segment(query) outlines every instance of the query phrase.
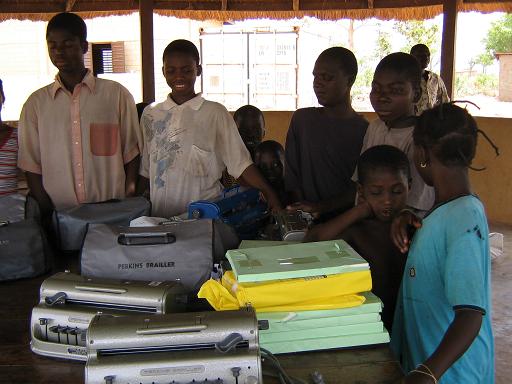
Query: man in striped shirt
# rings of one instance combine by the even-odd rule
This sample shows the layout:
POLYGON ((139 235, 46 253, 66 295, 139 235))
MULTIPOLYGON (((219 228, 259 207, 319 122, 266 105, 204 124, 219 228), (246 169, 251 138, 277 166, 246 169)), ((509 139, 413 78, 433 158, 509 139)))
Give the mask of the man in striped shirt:
POLYGON ((114 81, 94 77, 84 64, 84 55, 88 49, 86 24, 77 14, 61 13, 54 16, 48 24, 46 36, 50 60, 59 71, 54 82, 34 92, 27 100, 22 110, 19 122, 19 148, 18 165, 26 174, 30 193, 38 201, 43 218, 49 216, 53 209, 65 209, 83 204, 123 198, 134 194, 139 168, 139 125, 135 104, 132 96, 126 88, 114 81))
MULTIPOLYGON (((17 130, 2 122, 0 115, 0 197, 6 195, 15 193, 17 190, 17 154, 18 150, 17 135, 17 130)), ((0 113, 5 99, 2 82, 0 79, 0 113)))

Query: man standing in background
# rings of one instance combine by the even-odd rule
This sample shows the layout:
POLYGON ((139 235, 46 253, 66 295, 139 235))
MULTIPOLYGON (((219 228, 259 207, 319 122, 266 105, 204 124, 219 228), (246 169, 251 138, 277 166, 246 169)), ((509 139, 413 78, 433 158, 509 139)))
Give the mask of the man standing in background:
POLYGON ((423 44, 416 44, 411 48, 410 53, 413 56, 418 60, 423 71, 421 82, 421 96, 419 100, 415 105, 415 114, 419 115, 424 111, 445 102, 449 102, 449 99, 445 85, 440 76, 426 69, 430 61, 430 52, 428 47, 423 44))

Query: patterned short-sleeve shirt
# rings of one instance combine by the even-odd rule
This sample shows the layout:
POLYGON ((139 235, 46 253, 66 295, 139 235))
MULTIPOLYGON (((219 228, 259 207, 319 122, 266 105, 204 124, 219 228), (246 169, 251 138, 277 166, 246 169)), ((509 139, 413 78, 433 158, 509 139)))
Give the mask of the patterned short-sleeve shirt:
POLYGON ((429 71, 425 71, 421 81, 421 96, 419 101, 415 105, 415 111, 416 115, 420 115, 424 111, 432 108, 442 103, 448 102, 451 99, 449 99, 445 85, 441 77, 435 73, 429 71))
POLYGON ((140 174, 149 179, 153 216, 170 217, 186 212, 188 204, 193 201, 211 199, 217 197, 223 188, 220 182, 224 168, 237 179, 252 162, 250 155, 243 142, 233 119, 224 106, 218 103, 206 100, 199 95, 178 106, 170 96, 163 102, 150 105, 145 109, 141 119, 145 143, 143 148, 140 174))

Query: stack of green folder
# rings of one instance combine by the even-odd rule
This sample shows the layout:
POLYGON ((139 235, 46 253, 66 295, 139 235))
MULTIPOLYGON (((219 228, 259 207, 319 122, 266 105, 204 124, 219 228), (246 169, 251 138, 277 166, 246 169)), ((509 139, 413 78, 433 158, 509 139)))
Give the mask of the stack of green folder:
MULTIPOLYGON (((328 241, 309 243, 288 244, 277 246, 271 246, 247 248, 241 248, 227 251, 226 256, 239 283, 265 281, 337 274, 368 270, 370 265, 343 240, 334 241, 328 241)), ((245 247, 247 243, 242 242, 241 247, 245 247)))
MULTIPOLYGON (((385 343, 389 342, 389 335, 383 325, 380 315, 382 308, 382 303, 380 299, 370 292, 364 292, 365 302, 361 306, 333 310, 257 313, 258 320, 267 320, 269 329, 259 331, 259 345, 275 354, 335 348, 342 348, 385 343)), ((245 257, 241 256, 235 252, 227 255, 238 278, 247 281, 260 281, 268 277, 275 278, 283 278, 283 266, 278 263, 265 263, 267 257, 257 258, 252 250, 259 247, 279 246, 266 255, 279 254, 277 248, 290 249, 288 246, 280 247, 284 242, 248 241, 243 241, 240 246, 241 252, 245 257), (261 267, 273 265, 274 270, 267 270, 261 267)), ((312 263, 309 276, 319 272, 322 263, 328 270, 337 269, 339 273, 367 268, 363 259, 358 255, 345 255, 350 259, 344 269, 340 271, 340 267, 329 263, 329 258, 312 263)), ((308 251, 304 253, 299 252, 293 254, 296 260, 307 257, 308 251)), ((296 278, 298 267, 290 274, 296 278)), ((344 248, 344 244, 338 242, 338 246, 344 248)))

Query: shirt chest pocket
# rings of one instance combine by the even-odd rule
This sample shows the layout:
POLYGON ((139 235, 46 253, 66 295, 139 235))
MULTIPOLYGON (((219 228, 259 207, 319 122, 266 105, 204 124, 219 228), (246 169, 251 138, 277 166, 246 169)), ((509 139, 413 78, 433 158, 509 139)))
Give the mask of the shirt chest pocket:
POLYGON ((112 156, 116 154, 118 148, 119 126, 118 124, 102 124, 92 123, 90 126, 90 149, 92 154, 96 156, 112 156))
POLYGON ((193 144, 191 148, 187 169, 187 172, 194 176, 199 177, 204 177, 213 176, 215 172, 217 165, 216 158, 214 152, 203 149, 193 144))

